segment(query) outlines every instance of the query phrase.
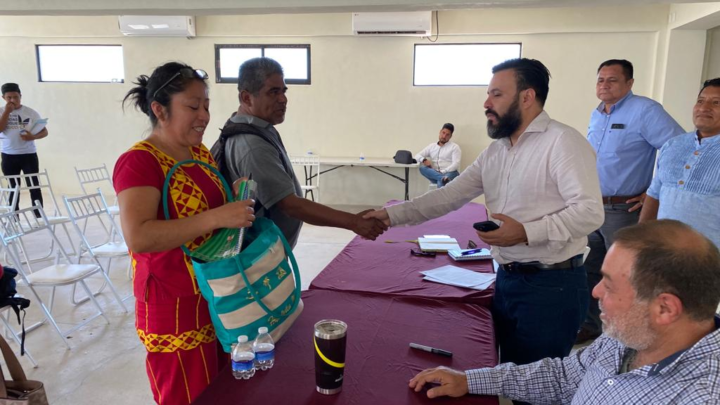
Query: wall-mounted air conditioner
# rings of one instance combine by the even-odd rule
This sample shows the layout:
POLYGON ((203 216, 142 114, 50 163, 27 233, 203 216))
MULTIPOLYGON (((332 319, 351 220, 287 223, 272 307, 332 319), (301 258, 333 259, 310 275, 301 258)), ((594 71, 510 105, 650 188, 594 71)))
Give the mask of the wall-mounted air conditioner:
POLYGON ((150 15, 140 16, 129 16, 119 16, 119 28, 123 35, 130 36, 158 36, 181 37, 196 37, 195 17, 191 16, 154 16, 150 15))
POLYGON ((353 13, 353 22, 352 20, 353 32, 356 35, 387 35, 410 36, 430 36, 432 27, 432 11, 418 11, 416 12, 389 12, 367 13, 353 13))

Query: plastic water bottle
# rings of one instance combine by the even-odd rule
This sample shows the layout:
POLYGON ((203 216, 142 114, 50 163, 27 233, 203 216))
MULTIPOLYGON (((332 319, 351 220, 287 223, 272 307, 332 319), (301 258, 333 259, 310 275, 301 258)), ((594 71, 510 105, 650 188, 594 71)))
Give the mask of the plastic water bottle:
POLYGON ((258 335, 253 344, 253 349, 255 353, 255 367, 261 370, 267 370, 273 367, 274 361, 274 342, 268 331, 267 327, 260 327, 258 330, 258 335))
POLYGON ((364 153, 361 152, 360 155, 359 159, 360 161, 364 161, 365 159, 364 153))
POLYGON ((253 345, 248 340, 246 334, 238 337, 238 343, 235 347, 232 353, 232 366, 233 376, 237 379, 248 379, 254 376, 256 370, 254 363, 255 355, 253 351, 253 345))

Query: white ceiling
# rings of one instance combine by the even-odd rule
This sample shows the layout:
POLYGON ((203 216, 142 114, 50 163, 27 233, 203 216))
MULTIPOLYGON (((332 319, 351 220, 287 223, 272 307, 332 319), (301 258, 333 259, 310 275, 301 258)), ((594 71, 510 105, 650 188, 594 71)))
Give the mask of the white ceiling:
POLYGON ((555 7, 589 7, 679 3, 697 3, 706 1, 690 0, 497 0, 475 2, 463 0, 285 0, 0 0, 0 15, 184 15, 273 14, 318 13, 381 11, 440 10, 483 8, 532 8, 555 7))

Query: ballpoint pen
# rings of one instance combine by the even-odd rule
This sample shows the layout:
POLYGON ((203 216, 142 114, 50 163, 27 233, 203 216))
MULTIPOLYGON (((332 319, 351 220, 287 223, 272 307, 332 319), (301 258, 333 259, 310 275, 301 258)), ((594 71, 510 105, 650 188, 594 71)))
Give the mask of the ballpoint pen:
POLYGON ((452 357, 452 352, 446 350, 434 348, 432 347, 414 343, 410 343, 410 347, 416 349, 422 350, 428 352, 441 355, 448 357, 452 357))
POLYGON ((475 249, 463 251, 461 253, 462 256, 471 255, 478 253, 479 253, 484 249, 482 248, 479 248, 475 249))

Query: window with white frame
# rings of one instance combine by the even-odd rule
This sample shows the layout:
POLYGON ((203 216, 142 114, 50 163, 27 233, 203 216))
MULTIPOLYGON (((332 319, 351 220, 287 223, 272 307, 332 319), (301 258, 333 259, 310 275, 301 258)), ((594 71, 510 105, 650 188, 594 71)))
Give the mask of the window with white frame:
POLYGON ((100 83, 124 83, 124 75, 123 50, 121 45, 36 45, 36 51, 38 71, 38 78, 40 82, 77 82, 100 83))
POLYGON ((418 86, 484 86, 488 85, 492 76, 492 67, 506 60, 521 57, 521 43, 495 43, 491 44, 415 44, 413 85, 418 86))
POLYGON ((283 68, 286 84, 311 84, 310 45, 249 45, 215 44, 216 72, 216 82, 221 83, 237 83, 238 71, 241 64, 250 59, 258 57, 268 57, 277 61, 283 68))

